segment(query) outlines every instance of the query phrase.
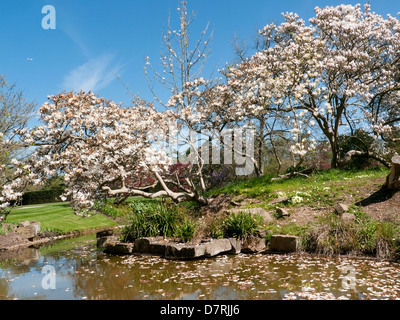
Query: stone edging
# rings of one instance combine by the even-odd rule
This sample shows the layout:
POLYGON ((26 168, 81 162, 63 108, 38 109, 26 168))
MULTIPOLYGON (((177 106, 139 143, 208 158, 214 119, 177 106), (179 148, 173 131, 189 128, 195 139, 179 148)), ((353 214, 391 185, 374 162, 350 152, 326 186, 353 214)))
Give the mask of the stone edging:
POLYGON ((254 237, 250 237, 240 240, 234 238, 216 239, 206 239, 196 244, 181 243, 159 237, 149 237, 136 239, 134 243, 123 243, 118 240, 118 236, 114 235, 112 231, 107 231, 97 233, 97 248, 109 254, 120 255, 145 254, 160 256, 167 259, 176 260, 207 258, 222 254, 256 253, 263 252, 296 252, 298 249, 298 238, 294 236, 278 235, 271 236, 268 250, 264 238, 254 237))

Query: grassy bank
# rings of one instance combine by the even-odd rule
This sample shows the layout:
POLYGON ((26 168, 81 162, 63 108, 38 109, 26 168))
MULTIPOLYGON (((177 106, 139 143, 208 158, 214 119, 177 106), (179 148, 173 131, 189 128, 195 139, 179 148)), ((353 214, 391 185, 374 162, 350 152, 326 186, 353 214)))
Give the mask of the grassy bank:
POLYGON ((283 197, 288 197, 288 201, 284 204, 291 206, 298 204, 305 205, 309 204, 315 206, 332 205, 339 200, 344 200, 350 197, 360 201, 364 195, 360 193, 359 187, 368 184, 374 183, 375 180, 385 178, 389 170, 378 167, 367 170, 361 171, 346 171, 337 169, 317 172, 312 173, 308 178, 299 176, 288 179, 274 180, 274 176, 270 175, 248 179, 239 179, 222 187, 209 191, 207 195, 216 195, 227 194, 232 196, 239 200, 253 199, 252 204, 258 203, 260 207, 264 205, 267 207, 274 198, 283 197))
POLYGON ((52 204, 30 205, 18 207, 12 210, 5 223, 17 224, 18 222, 27 221, 37 221, 41 222, 42 230, 56 231, 61 233, 96 228, 114 226, 118 225, 115 222, 101 214, 95 215, 88 218, 83 218, 74 214, 68 203, 50 203, 52 204))

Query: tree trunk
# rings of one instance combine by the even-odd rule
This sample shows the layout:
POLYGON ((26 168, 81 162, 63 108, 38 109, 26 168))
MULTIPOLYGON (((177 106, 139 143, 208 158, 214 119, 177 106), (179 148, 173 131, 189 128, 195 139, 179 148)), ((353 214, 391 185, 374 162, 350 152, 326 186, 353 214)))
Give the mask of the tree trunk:
POLYGON ((259 130, 260 130, 259 134, 260 134, 259 138, 258 155, 258 163, 259 173, 256 175, 260 176, 263 176, 264 174, 264 150, 265 146, 264 133, 265 119, 263 115, 260 120, 260 125, 259 130))
POLYGON ((336 140, 332 140, 330 141, 331 149, 332 158, 331 161, 331 168, 336 168, 338 167, 339 157, 339 146, 337 145, 336 140))
POLYGON ((393 190, 400 189, 400 179, 399 181, 400 175, 400 156, 396 156, 392 158, 392 163, 391 170, 388 176, 387 176, 385 185, 389 190, 393 190))

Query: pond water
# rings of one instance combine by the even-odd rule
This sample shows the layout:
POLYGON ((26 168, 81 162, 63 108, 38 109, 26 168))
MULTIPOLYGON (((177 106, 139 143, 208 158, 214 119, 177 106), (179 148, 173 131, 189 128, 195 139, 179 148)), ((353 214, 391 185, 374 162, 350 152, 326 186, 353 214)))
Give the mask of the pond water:
POLYGON ((98 252, 95 243, 95 235, 61 241, 38 249, 29 248, 18 254, 17 258, 0 259, 0 300, 10 299, 105 300, 139 300, 143 299, 170 300, 178 299, 189 300, 241 300, 324 299, 347 299, 351 300, 370 299, 400 299, 400 264, 364 259, 336 258, 324 258, 305 255, 270 255, 260 254, 250 255, 222 256, 204 260, 186 261, 171 261, 149 256, 135 256, 117 257, 98 252))

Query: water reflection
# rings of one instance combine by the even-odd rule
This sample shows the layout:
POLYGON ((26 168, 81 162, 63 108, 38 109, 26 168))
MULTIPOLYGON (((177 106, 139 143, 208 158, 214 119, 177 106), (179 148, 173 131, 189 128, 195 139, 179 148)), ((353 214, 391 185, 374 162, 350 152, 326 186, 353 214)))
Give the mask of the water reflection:
POLYGON ((284 255, 253 255, 219 256, 211 259, 191 261, 171 261, 149 256, 114 257, 97 251, 94 237, 83 237, 64 241, 39 249, 32 249, 13 257, 9 257, 0 261, 0 299, 79 299, 98 300, 181 299, 237 300, 258 299, 373 299, 398 299, 400 292, 399 265, 394 263, 340 258, 331 259, 306 256, 284 255), (45 275, 41 272, 46 265, 52 265, 56 272, 56 288, 46 290, 41 285, 45 275), (353 280, 354 287, 347 286, 353 280))

